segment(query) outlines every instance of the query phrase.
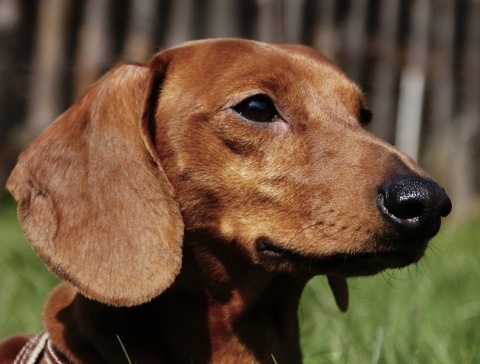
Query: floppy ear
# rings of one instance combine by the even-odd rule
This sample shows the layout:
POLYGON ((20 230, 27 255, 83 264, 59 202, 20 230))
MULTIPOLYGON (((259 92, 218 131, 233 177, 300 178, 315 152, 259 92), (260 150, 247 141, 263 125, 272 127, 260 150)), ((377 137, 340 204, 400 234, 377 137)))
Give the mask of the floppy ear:
POLYGON ((121 306, 137 305, 146 302, 164 291, 173 281, 181 267, 182 255, 183 223, 173 190, 161 166, 153 145, 154 109, 163 72, 157 61, 156 76, 146 67, 139 65, 122 65, 111 71, 90 88, 81 99, 61 116, 23 152, 7 183, 7 187, 19 203, 18 210, 19 219, 27 237, 36 251, 54 273, 76 286, 83 295, 106 304, 121 306))

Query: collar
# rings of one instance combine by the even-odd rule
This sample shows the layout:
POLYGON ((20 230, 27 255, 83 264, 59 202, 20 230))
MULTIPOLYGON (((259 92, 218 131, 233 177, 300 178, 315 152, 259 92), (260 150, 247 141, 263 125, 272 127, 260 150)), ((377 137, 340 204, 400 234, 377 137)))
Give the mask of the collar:
POLYGON ((71 363, 57 352, 56 352, 51 343, 48 333, 44 332, 37 335, 28 340, 26 344, 22 348, 15 360, 13 364, 39 364, 43 358, 43 361, 47 364, 66 364, 71 363))

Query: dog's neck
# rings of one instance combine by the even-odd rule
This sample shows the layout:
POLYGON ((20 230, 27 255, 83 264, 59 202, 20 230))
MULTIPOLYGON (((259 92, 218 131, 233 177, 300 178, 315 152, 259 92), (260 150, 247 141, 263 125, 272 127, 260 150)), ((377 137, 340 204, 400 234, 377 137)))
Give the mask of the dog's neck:
POLYGON ((179 278, 178 285, 181 286, 185 283, 187 291, 192 291, 199 287, 202 291, 197 293, 203 296, 206 303, 205 316, 208 320, 208 331, 211 338, 212 355, 224 359, 230 355, 233 362, 240 363, 239 359, 247 353, 253 357, 244 358, 246 363, 258 361, 264 363, 272 361, 293 363, 301 361, 299 345, 297 311, 301 294, 308 279, 285 274, 272 273, 257 265, 252 264, 246 254, 233 242, 217 241, 201 235, 187 240, 184 259, 186 269, 179 278))
POLYGON ((71 286, 63 285, 53 293, 45 313, 47 330, 61 351, 67 348, 77 349, 72 358, 92 362, 105 362, 115 354, 113 362, 120 362, 126 358, 121 348, 120 340, 132 362, 162 362, 195 363, 218 362, 226 363, 259 362, 281 362, 296 363, 301 362, 298 329, 297 310, 300 297, 307 279, 284 274, 274 274, 250 263, 243 253, 230 247, 219 254, 215 253, 220 245, 229 243, 210 240, 206 243, 204 235, 200 244, 198 237, 185 240, 183 269, 174 284, 164 293, 152 301, 141 306, 129 308, 115 308, 100 304, 75 293, 71 286))

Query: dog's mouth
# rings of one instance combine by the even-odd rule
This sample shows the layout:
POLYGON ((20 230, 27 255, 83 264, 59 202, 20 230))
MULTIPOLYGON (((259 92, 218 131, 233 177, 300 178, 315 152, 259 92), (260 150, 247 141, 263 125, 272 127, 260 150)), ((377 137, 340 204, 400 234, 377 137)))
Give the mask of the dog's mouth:
POLYGON ((418 261, 422 257, 427 246, 428 241, 421 241, 414 244, 408 244, 408 248, 398 244, 388 244, 389 248, 384 247, 375 251, 371 251, 347 253, 339 253, 324 255, 317 255, 307 254, 299 251, 281 247, 264 236, 256 240, 256 248, 261 261, 266 265, 275 269, 294 271, 307 274, 316 275, 324 274, 329 275, 337 275, 346 277, 357 276, 365 276, 372 275, 389 268, 401 268, 418 261))
POLYGON ((352 253, 339 253, 327 255, 318 255, 314 256, 294 250, 281 247, 264 236, 256 240, 256 248, 261 262, 269 269, 286 271, 313 276, 318 275, 327 275, 328 281, 338 307, 343 312, 347 311, 348 305, 348 292, 347 277, 372 275, 389 268, 401 268, 418 261, 423 255, 427 246, 428 240, 423 240, 408 244, 386 244, 390 248, 385 248, 385 244, 376 251, 372 251, 352 253))

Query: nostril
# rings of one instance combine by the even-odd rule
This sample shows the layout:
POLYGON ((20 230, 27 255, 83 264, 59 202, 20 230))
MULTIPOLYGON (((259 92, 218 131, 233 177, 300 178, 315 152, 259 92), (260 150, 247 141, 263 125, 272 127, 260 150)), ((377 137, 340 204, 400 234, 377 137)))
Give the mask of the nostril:
POLYGON ((400 201, 392 199, 385 199, 385 206, 390 213, 394 216, 402 220, 411 219, 418 217, 423 215, 424 211, 424 206, 421 201, 411 200, 400 200, 400 201))

